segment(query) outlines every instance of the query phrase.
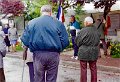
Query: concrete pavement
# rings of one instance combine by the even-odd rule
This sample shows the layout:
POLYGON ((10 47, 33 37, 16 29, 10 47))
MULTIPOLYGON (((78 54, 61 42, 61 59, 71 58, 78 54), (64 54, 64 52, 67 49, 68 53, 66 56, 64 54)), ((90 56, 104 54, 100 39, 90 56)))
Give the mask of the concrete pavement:
MULTIPOLYGON (((106 57, 100 58, 98 59, 97 64, 98 70, 105 71, 109 71, 117 73, 120 73, 120 65, 119 61, 120 63, 120 58, 113 58, 109 56, 110 57, 106 57)), ((66 61, 70 61, 68 63, 71 61, 76 64, 78 64, 74 66, 78 66, 79 65, 79 61, 74 60, 69 57, 73 56, 73 50, 69 50, 71 51, 66 51, 61 53, 61 59, 66 61)))
MULTIPOLYGON (((66 55, 64 54, 68 52, 64 52, 62 53, 61 54, 61 58, 59 68, 58 77, 57 82, 80 82, 80 72, 79 61, 74 60, 70 59, 71 55, 66 55)), ((6 57, 4 59, 5 70, 6 82, 21 82, 22 73, 23 63, 22 56, 22 52, 16 52, 14 53, 8 53, 6 57)), ((105 70, 103 71, 99 70, 98 73, 98 82, 120 82, 120 73, 116 73, 112 71, 105 71, 105 70)), ((24 82, 29 82, 29 79, 28 68, 25 64, 24 80, 24 82)), ((88 82, 90 82, 90 71, 88 68, 88 82)))

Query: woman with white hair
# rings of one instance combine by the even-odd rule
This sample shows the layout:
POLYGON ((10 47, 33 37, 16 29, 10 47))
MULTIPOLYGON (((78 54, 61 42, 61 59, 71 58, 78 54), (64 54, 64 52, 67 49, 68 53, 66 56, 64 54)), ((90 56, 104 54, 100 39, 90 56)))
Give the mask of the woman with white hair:
POLYGON ((97 29, 97 27, 96 29, 93 25, 93 19, 90 17, 86 17, 84 21, 85 28, 81 29, 79 33, 78 34, 78 35, 75 40, 76 43, 79 48, 78 54, 78 58, 80 61, 81 71, 81 75, 80 82, 87 82, 87 63, 89 63, 89 65, 91 72, 91 82, 97 82, 97 71, 96 64, 98 57, 99 49, 99 45, 98 47, 100 40, 100 35, 97 29))
POLYGON ((5 78, 3 64, 3 58, 6 54, 6 44, 4 40, 5 36, 4 32, 2 30, 2 26, 0 26, 0 82, 5 82, 5 78))

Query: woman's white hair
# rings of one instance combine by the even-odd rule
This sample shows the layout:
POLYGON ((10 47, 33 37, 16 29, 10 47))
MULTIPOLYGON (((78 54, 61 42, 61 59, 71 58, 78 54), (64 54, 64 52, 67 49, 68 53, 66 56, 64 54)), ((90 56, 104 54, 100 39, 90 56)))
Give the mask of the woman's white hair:
POLYGON ((43 5, 41 8, 41 13, 47 13, 52 12, 52 8, 51 5, 43 5))
POLYGON ((93 21, 92 17, 89 17, 89 16, 85 18, 84 22, 93 23, 93 21))

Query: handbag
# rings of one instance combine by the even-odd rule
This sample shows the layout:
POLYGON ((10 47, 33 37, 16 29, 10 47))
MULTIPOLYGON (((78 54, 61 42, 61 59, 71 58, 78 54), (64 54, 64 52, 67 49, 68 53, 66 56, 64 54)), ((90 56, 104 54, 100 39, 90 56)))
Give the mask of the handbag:
POLYGON ((0 51, 0 53, 4 58, 6 55, 6 50, 2 51, 0 51))

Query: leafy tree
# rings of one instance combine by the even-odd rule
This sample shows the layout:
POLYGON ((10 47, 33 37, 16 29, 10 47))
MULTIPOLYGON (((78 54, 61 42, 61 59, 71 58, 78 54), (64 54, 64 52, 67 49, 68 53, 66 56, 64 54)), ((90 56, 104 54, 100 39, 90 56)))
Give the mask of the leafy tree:
POLYGON ((84 13, 84 11, 83 11, 81 6, 79 5, 77 5, 75 9, 76 15, 76 19, 81 23, 79 16, 80 17, 81 14, 82 16, 84 13))
POLYGON ((100 1, 96 1, 94 5, 96 9, 97 8, 104 8, 104 15, 103 13, 104 19, 106 19, 106 15, 110 12, 112 5, 114 5, 116 1, 117 0, 98 0, 100 1))
POLYGON ((25 20, 31 20, 32 19, 40 16, 40 10, 41 6, 48 3, 48 0, 32 0, 34 1, 27 0, 23 0, 26 5, 26 9, 24 14, 25 16, 25 20))
POLYGON ((104 8, 104 14, 103 15, 106 20, 106 15, 109 13, 111 8, 113 4, 116 4, 114 3, 118 0, 48 0, 50 1, 54 4, 58 3, 59 1, 63 6, 64 4, 63 8, 64 6, 64 9, 72 6, 73 7, 77 6, 77 4, 84 5, 82 4, 87 3, 94 2, 95 9, 96 8, 104 8), (71 6, 71 4, 72 4, 72 5, 71 6))
POLYGON ((0 3, 1 8, 1 12, 4 14, 6 14, 4 17, 8 15, 10 13, 14 15, 14 16, 18 16, 22 14, 24 11, 24 4, 20 1, 22 0, 4 0, 4 1, 0 3))
MULTIPOLYGON (((34 1, 30 0, 32 1, 28 0, 23 0, 27 5, 26 11, 28 12, 24 13, 27 15, 25 16, 27 20, 28 19, 29 20, 35 18, 33 17, 38 17, 40 14, 39 10, 41 6, 45 4, 50 3, 53 5, 53 11, 57 11, 57 8, 58 4, 62 4, 64 10, 69 7, 73 7, 75 8, 78 4, 83 5, 85 3, 94 2, 95 8, 104 8, 104 17, 106 20, 106 15, 109 13, 111 8, 114 3, 115 5, 116 0, 32 0, 34 1)), ((4 1, 0 3, 0 4, 2 7, 2 13, 6 13, 4 14, 8 15, 6 14, 11 13, 16 16, 21 15, 19 14, 23 13, 24 9, 24 6, 22 2, 20 1, 22 0, 2 0, 4 1)))

